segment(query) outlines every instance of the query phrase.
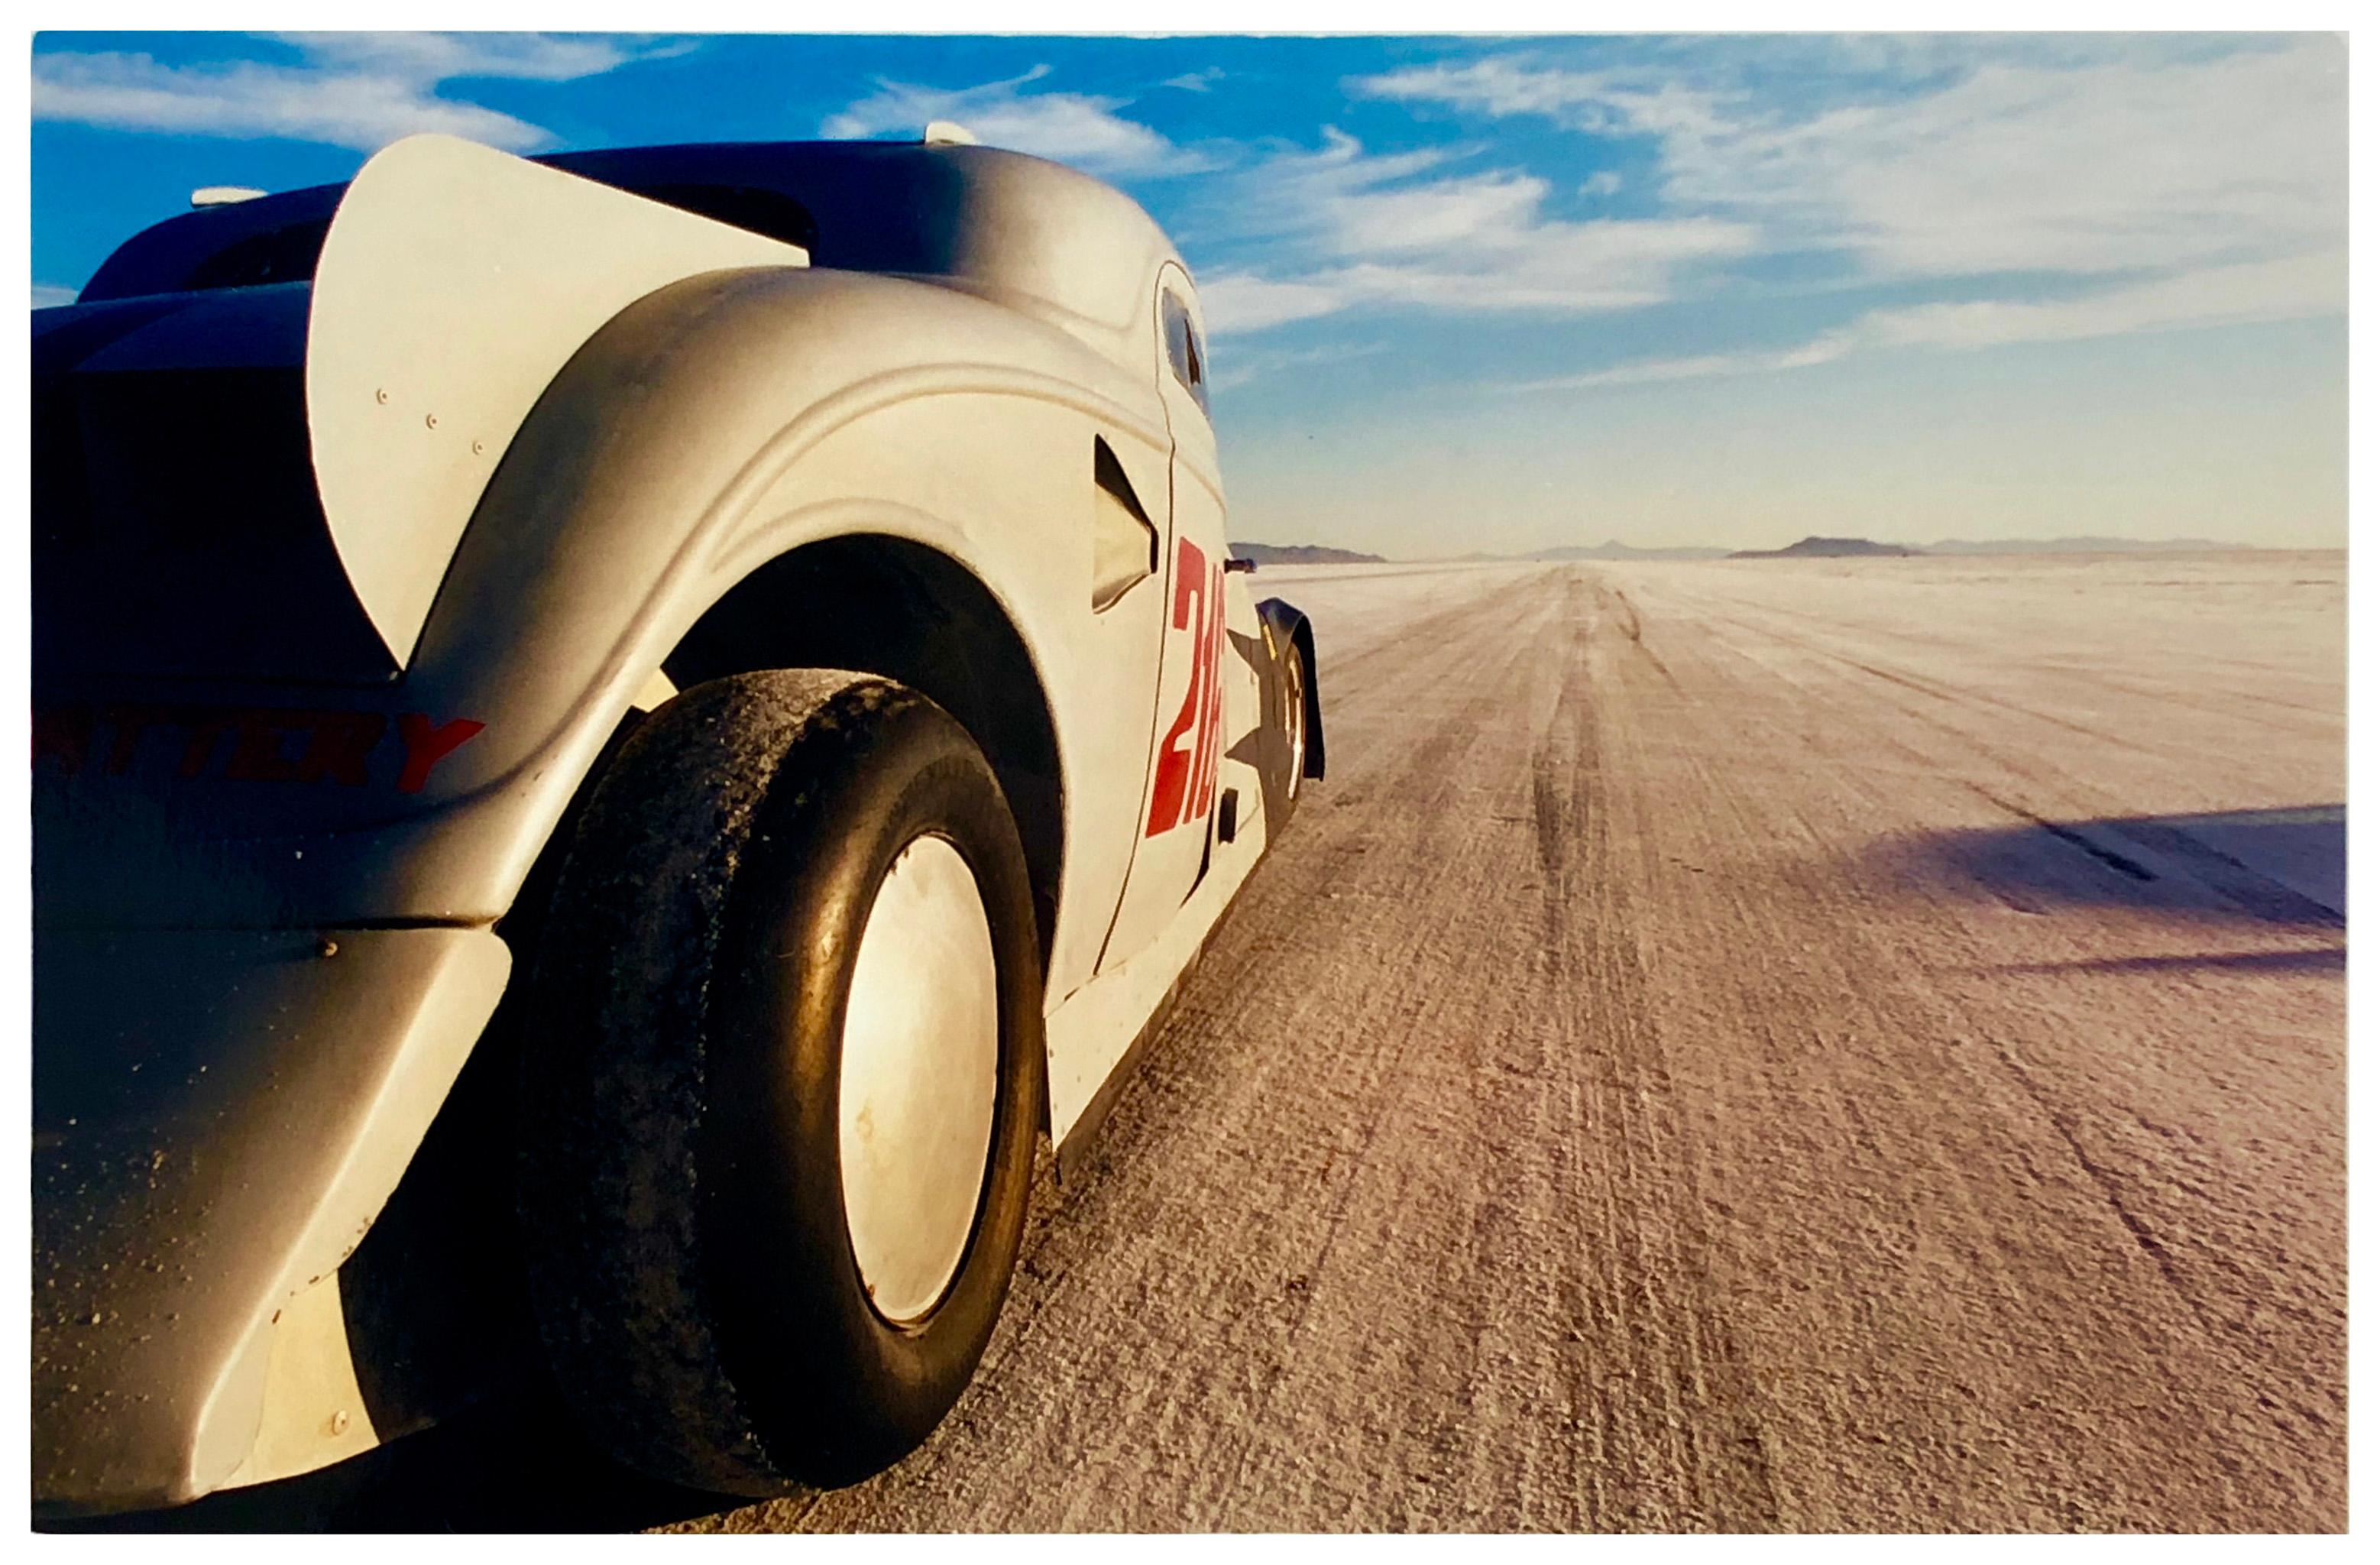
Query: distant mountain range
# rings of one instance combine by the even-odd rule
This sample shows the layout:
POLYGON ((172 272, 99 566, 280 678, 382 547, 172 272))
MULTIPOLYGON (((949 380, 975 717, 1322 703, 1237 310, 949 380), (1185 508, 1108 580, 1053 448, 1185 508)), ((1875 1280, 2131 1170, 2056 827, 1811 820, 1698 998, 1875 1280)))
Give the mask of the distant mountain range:
POLYGON ((1640 548, 1613 540, 1596 546, 1572 546, 1541 550, 1523 557, 1534 561, 1690 559, 1718 558, 1730 552, 1724 549, 1709 547, 1671 547, 1640 548))
MULTIPOLYGON (((1922 546, 1878 542, 1865 539, 1812 536, 1779 550, 1732 550, 1706 546, 1639 547, 1611 540, 1597 545, 1555 546, 1524 553, 1475 552, 1448 558, 1451 563, 1473 563, 1803 558, 1902 557, 1916 555, 1973 556, 2109 553, 2173 553, 2241 551, 2250 546, 2199 539, 2149 540, 2088 536, 2037 540, 1948 540, 1922 546)), ((1326 546, 1233 543, 1233 552, 1261 564, 1360 564, 1387 563, 1383 556, 1326 546)))
POLYGON ((1945 540, 1924 546, 1894 544, 1856 538, 1831 538, 1813 535, 1779 550, 1746 550, 1729 552, 1729 559, 1789 558, 1904 557, 1918 555, 1967 556, 2114 553, 2168 553, 2240 551, 2247 546, 2194 539, 2150 540, 2083 536, 2047 540, 1945 540))
POLYGON ((1782 549, 1765 551, 1749 550, 1732 552, 1726 557, 1732 559, 1795 558, 1909 557, 1923 552, 1903 545, 1882 543, 1857 538, 1833 538, 1813 535, 1782 549))
POLYGON ((2087 536, 2045 540, 1948 540, 1925 546, 1923 552, 1930 554, 1964 555, 2095 553, 2232 552, 2245 550, 2251 546, 2197 539, 2148 540, 2087 536))
POLYGON ((1723 548, 1694 546, 1639 548, 1612 540, 1595 546, 1559 546, 1520 554, 1500 554, 1479 552, 1453 558, 1460 562, 1555 562, 1601 560, 1721 559, 1730 552, 1723 548))
POLYGON ((1235 541, 1231 546, 1233 554, 1259 564, 1368 564, 1386 563, 1381 555, 1310 544, 1285 546, 1235 541))

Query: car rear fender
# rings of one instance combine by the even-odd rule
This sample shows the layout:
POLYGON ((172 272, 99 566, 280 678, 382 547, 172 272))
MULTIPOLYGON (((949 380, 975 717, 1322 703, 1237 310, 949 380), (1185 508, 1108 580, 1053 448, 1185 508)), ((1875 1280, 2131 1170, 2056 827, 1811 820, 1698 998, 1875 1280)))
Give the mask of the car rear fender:
MULTIPOLYGON (((1062 333, 983 298, 928 284, 861 273, 761 269, 711 273, 671 285, 624 311, 573 359, 508 452, 449 568, 406 678, 417 704, 440 712, 492 714, 485 734, 439 769, 403 878, 383 898, 501 913, 613 728, 692 626, 738 584, 807 545, 855 535, 897 540, 952 561, 996 604, 1026 651, 1054 723, 1069 843, 1084 822, 1132 815, 1143 779, 1099 758, 1143 753, 1157 648, 1128 645, 1130 615, 1093 613, 1091 524, 1101 440, 1143 495, 1165 494, 1167 446, 1152 394, 1062 333)), ((1121 879, 1122 860, 1093 874, 1121 879)))

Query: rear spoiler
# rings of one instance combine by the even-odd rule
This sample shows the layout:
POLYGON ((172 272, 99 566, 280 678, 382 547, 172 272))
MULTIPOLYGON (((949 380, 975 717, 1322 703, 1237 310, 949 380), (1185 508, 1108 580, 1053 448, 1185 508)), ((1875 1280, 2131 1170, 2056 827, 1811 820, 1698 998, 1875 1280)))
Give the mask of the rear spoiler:
POLYGON ((490 476, 544 389, 586 340, 632 301, 685 277, 725 268, 808 265, 806 250, 451 137, 422 134, 395 142, 368 162, 348 187, 325 237, 313 285, 303 388, 314 472, 330 533, 358 600, 399 666, 408 661, 449 562, 490 476))

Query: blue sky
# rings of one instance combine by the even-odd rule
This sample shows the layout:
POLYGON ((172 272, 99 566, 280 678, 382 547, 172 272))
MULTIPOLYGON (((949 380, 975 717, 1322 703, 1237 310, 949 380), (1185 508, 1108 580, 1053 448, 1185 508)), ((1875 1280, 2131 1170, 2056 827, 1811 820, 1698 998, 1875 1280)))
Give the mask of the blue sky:
POLYGON ((1923 542, 1951 536, 2207 536, 2282 546, 2338 547, 2346 532, 2346 43, 2328 35, 1184 39, 128 34, 39 34, 32 57, 32 278, 36 304, 80 285, 114 244, 212 183, 279 188, 346 177, 370 151, 411 130, 443 130, 521 152, 705 139, 914 136, 928 118, 957 118, 990 141, 1073 162, 1129 189, 1169 228, 1199 277, 1212 332, 1227 478, 1241 538, 1326 542, 1409 555, 1601 541, 1776 545, 1814 530, 1923 542))

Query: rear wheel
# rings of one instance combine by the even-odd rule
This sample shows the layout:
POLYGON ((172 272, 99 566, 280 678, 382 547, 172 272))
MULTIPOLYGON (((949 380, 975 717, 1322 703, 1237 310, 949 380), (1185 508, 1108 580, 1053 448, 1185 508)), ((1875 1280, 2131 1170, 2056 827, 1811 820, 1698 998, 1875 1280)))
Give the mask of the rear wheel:
POLYGON ((674 1481, 741 1494, 852 1481, 895 1461, 927 1436, 965 1389, 1002 1303, 1022 1231, 1041 1098, 1040 971, 1030 891, 1014 822, 985 758, 955 722, 922 696, 882 679, 837 673, 778 672, 729 678, 686 691, 647 721, 599 786, 572 845, 532 981, 532 1032, 525 1056, 522 1201, 539 1325, 562 1387, 590 1432, 627 1463, 674 1481))

